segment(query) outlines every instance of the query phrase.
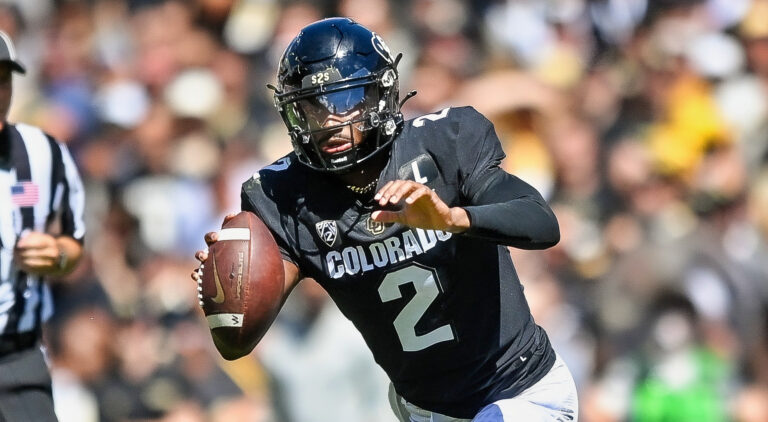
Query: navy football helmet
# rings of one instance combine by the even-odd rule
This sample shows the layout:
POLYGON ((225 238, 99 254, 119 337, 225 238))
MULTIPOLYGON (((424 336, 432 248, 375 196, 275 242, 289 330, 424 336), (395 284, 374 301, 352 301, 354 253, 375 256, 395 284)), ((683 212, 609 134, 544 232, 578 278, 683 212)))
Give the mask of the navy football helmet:
POLYGON ((400 111, 397 63, 400 57, 393 58, 388 48, 377 34, 348 18, 328 18, 306 26, 288 46, 281 59, 277 76, 277 87, 273 86, 275 103, 288 129, 295 152, 302 163, 318 171, 343 172, 349 170, 380 152, 386 150, 402 126, 403 118, 400 111), (364 139, 359 144, 335 153, 322 152, 320 144, 348 125, 352 125, 363 133, 364 139), (340 117, 339 122, 328 123, 328 116, 340 117))

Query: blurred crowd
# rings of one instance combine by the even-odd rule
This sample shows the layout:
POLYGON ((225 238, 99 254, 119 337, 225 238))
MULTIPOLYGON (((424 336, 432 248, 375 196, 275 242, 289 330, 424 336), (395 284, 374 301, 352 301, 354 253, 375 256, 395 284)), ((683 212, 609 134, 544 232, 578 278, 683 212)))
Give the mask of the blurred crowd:
POLYGON ((493 121, 507 154, 505 168, 537 187, 555 208, 563 238, 556 248, 539 252, 511 250, 533 312, 576 377, 583 422, 646 421, 768 422, 768 0, 322 0, 1 0, 0 27, 12 36, 29 74, 17 78, 10 120, 36 124, 70 146, 87 188, 87 257, 68 283, 55 291, 57 312, 45 331, 59 418, 63 421, 264 422, 394 421, 385 399, 388 383, 358 335, 314 282, 301 282, 263 343, 248 357, 229 363, 217 357, 197 304, 195 286, 189 276, 196 266, 193 253, 204 246, 202 235, 220 226, 223 215, 239 209, 239 185, 258 169, 292 149, 265 83, 273 83, 277 61, 289 41, 308 23, 326 16, 348 15, 383 36, 393 52, 401 52, 401 92, 419 91, 402 110, 408 119, 452 105, 472 105, 493 121))

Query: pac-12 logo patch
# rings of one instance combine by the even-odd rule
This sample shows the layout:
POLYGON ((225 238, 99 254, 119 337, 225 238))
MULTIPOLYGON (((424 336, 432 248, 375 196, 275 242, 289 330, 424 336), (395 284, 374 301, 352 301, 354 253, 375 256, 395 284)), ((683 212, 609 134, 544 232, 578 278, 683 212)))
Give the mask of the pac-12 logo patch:
POLYGON ((330 247, 333 245, 336 239, 338 231, 336 221, 328 220, 324 220, 316 223, 316 230, 321 240, 325 243, 330 247))

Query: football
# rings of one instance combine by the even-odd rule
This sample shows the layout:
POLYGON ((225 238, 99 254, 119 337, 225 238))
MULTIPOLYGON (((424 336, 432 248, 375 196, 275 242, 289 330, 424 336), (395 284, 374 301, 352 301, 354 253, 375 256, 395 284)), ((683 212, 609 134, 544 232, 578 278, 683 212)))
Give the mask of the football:
POLYGON ((282 258, 274 239, 266 225, 253 213, 244 211, 225 223, 218 233, 218 240, 210 246, 208 258, 203 264, 201 283, 202 307, 215 345, 222 356, 228 360, 234 360, 250 353, 272 323, 281 306, 284 286, 284 271, 282 258))

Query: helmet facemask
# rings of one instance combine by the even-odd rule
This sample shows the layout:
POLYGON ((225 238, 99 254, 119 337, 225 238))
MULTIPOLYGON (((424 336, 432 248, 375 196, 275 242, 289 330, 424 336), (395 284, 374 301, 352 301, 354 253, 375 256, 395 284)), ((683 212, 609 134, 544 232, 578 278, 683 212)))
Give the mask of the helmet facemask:
POLYGON ((338 70, 332 67, 304 77, 300 87, 284 85, 275 89, 275 104, 289 130, 294 149, 300 161, 317 171, 346 172, 387 148, 402 125, 402 116, 399 111, 397 60, 391 64, 374 74, 363 68, 345 78, 341 77, 338 70), (321 149, 326 141, 343 130, 349 125, 352 132, 359 131, 363 138, 359 143, 353 141, 351 148, 332 153, 325 152, 321 149))

